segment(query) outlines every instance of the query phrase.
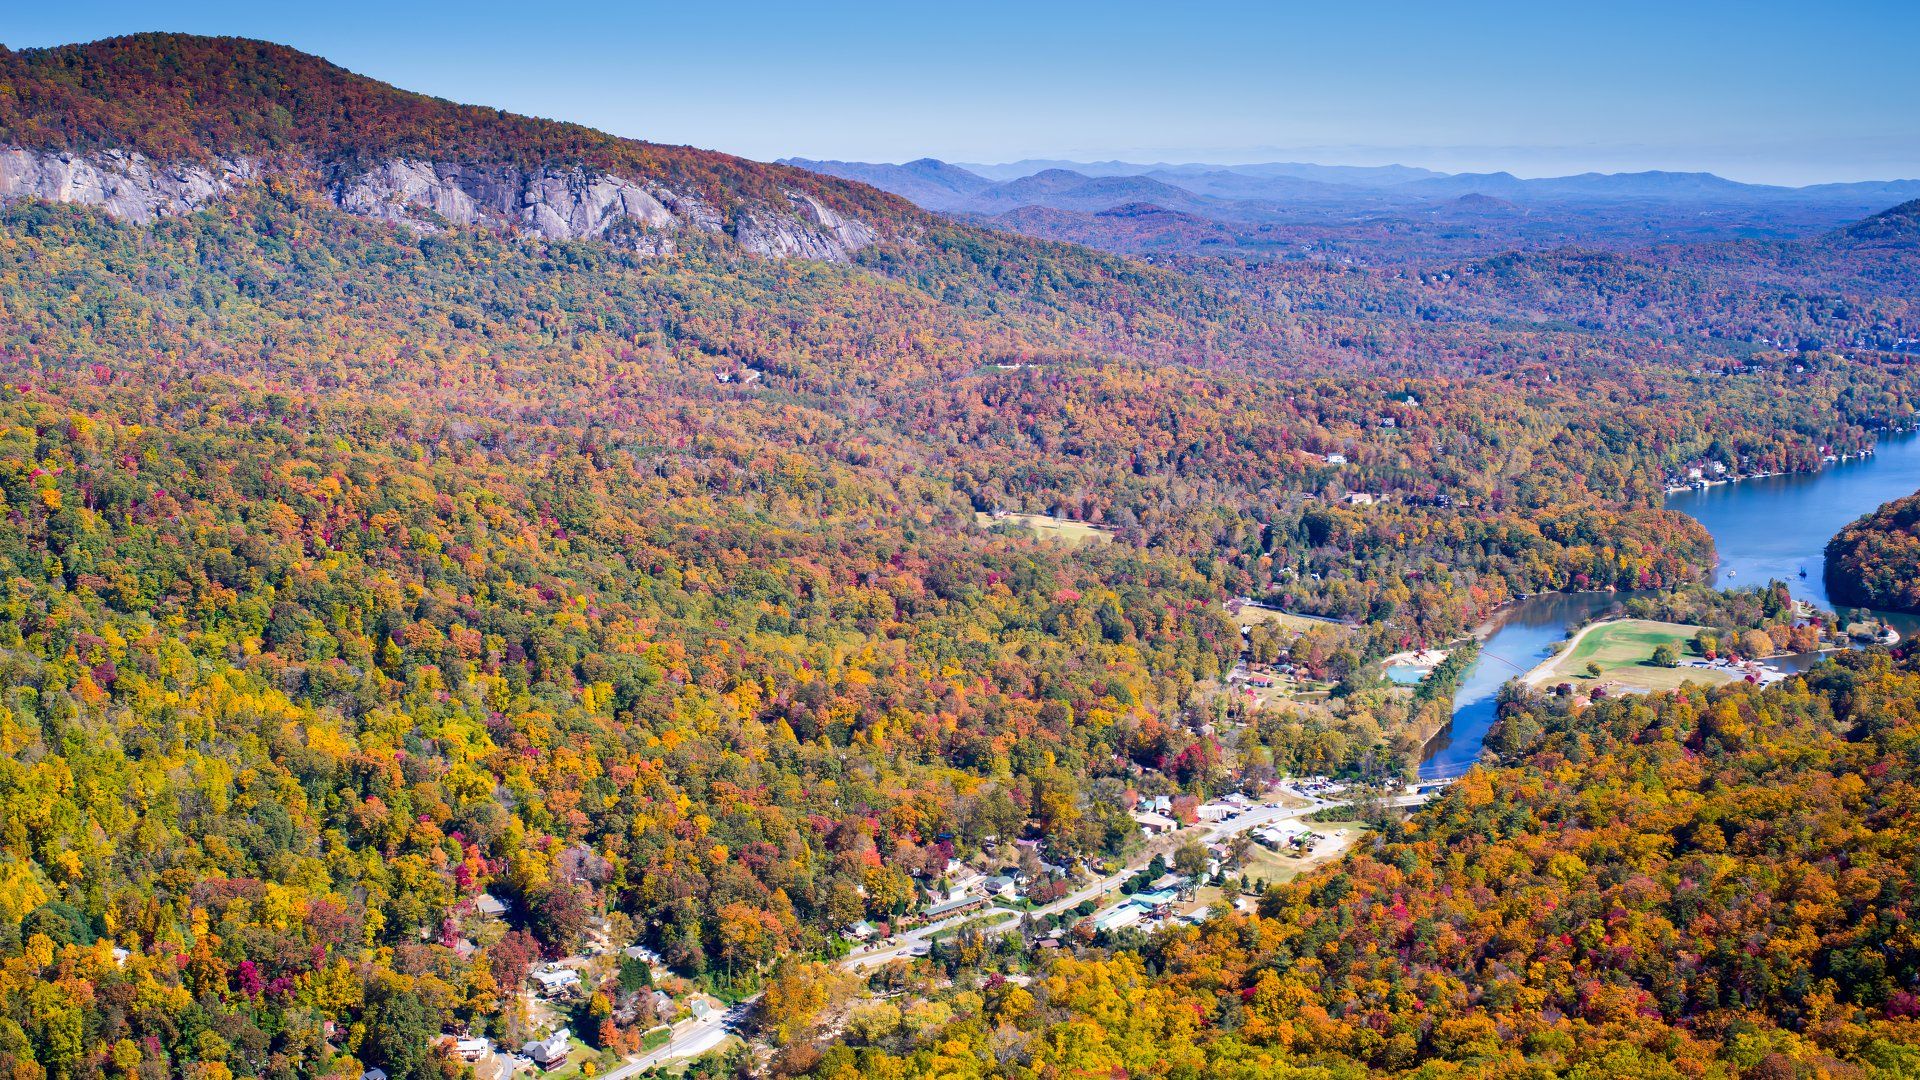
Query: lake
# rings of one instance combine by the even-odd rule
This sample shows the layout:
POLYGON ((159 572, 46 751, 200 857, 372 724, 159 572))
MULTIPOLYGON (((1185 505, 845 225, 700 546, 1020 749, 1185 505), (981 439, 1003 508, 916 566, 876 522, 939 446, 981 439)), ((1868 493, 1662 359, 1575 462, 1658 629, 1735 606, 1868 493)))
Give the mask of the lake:
MULTIPOLYGON (((1672 494, 1666 504, 1699 520, 1713 536, 1719 560, 1713 579, 1718 588, 1763 585, 1773 578, 1788 582, 1793 594, 1830 610, 1823 578, 1825 544, 1845 525, 1888 501, 1920 491, 1920 437, 1907 435, 1882 439, 1874 456, 1830 465, 1820 472, 1759 478, 1672 494)), ((1424 780, 1459 776, 1478 761, 1484 740, 1494 721, 1499 687, 1547 657, 1572 627, 1587 621, 1630 594, 1541 594, 1504 609, 1483 631, 1483 651, 1456 693, 1452 724, 1427 745, 1418 775, 1424 780)), ((1904 636, 1920 631, 1920 619, 1889 614, 1887 618, 1904 636)), ((1818 660, 1807 656, 1785 666, 1798 669, 1818 660)))

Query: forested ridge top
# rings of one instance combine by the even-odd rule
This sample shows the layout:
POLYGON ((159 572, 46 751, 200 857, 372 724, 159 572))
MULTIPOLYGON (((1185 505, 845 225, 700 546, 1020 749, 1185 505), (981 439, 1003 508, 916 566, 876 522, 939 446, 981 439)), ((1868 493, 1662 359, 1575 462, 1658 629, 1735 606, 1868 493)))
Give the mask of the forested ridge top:
POLYGON ((1836 603, 1885 610, 1920 611, 1920 493, 1887 503, 1843 528, 1827 545, 1825 573, 1829 592, 1836 603))
POLYGON ((534 118, 404 91, 284 45, 250 39, 145 32, 81 44, 22 50, 0 49, 0 145, 81 153, 109 150, 137 151, 162 162, 258 156, 335 165, 395 157, 448 162, 578 166, 691 187, 722 206, 739 197, 775 203, 783 190, 804 191, 840 211, 878 222, 921 222, 926 216, 903 200, 874 189, 783 166, 755 162, 713 151, 620 138, 578 124, 534 118))

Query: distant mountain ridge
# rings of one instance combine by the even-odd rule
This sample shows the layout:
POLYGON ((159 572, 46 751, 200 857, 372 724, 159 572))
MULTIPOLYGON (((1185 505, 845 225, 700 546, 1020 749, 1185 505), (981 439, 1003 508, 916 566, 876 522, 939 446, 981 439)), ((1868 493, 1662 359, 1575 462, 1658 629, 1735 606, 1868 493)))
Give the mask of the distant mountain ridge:
POLYGON ((993 181, 960 167, 931 158, 923 158, 900 164, 873 163, 784 158, 778 164, 867 184, 903 197, 926 209, 946 211, 959 209, 980 192, 993 185, 993 181))
MULTIPOLYGON (((1146 178, 1199 195, 1238 200, 1358 198, 1361 191, 1412 201, 1444 200, 1471 193, 1511 199, 1637 199, 1710 202, 1827 201, 1878 205, 1920 198, 1920 179, 1877 180, 1792 187, 1734 181, 1712 173, 1657 170, 1615 173, 1590 172, 1556 177, 1522 178, 1508 172, 1450 174, 1401 165, 1369 167, 1278 162, 1240 165, 1097 162, 1039 159, 992 165, 947 163, 926 157, 903 165, 851 162, 818 162, 789 157, 780 163, 870 183, 911 199, 911 184, 938 175, 941 191, 954 193, 947 206, 927 208, 956 209, 981 192, 1033 190, 1006 186, 1043 173, 1056 176, 1049 189, 1061 189, 1057 174, 1068 173, 1085 180, 1128 177, 1146 178)), ((992 196, 989 202, 1005 202, 1004 196, 992 196)))
POLYGON ((962 166, 925 158, 902 165, 785 159, 786 164, 875 185, 928 209, 963 216, 1000 229, 1134 254, 1227 253, 1252 257, 1397 258, 1439 242, 1463 257, 1511 248, 1635 245, 1721 239, 1812 237, 1847 227, 1894 203, 1920 198, 1920 180, 1890 180, 1789 187, 1744 183, 1703 172, 1592 173, 1528 179, 1505 172, 1449 175, 1405 166, 1359 167, 1283 163, 1224 165, 1030 160, 1001 165, 962 166))
POLYGON ((1354 186, 1386 186, 1448 175, 1431 170, 1401 165, 1373 166, 1355 166, 1292 162, 1273 162, 1249 164, 1185 163, 1138 163, 1113 160, 1086 162, 1057 159, 1027 159, 1017 162, 998 164, 957 163, 962 168, 989 179, 1004 181, 1051 169, 1062 169, 1090 176, 1109 176, 1154 174, 1189 175, 1226 172, 1249 177, 1283 177, 1354 186))

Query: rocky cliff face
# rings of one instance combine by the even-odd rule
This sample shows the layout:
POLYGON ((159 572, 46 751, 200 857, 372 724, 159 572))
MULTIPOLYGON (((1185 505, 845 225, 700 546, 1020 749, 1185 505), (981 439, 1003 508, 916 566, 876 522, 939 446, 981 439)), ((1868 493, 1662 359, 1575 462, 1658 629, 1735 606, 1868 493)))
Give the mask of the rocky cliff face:
POLYGON ((485 225, 530 231, 554 240, 607 239, 614 236, 627 245, 653 254, 672 251, 673 234, 687 228, 716 233, 723 231, 721 215, 704 204, 658 187, 651 190, 623 178, 590 174, 578 168, 527 170, 505 166, 472 165, 391 159, 369 171, 339 179, 328 192, 343 209, 418 230, 431 231, 447 226, 485 225))
MULTIPOLYGON (((875 231, 798 192, 786 192, 787 206, 749 205, 737 209, 731 222, 713 205, 662 186, 570 168, 430 162, 393 157, 363 171, 337 170, 325 191, 345 211, 422 232, 467 225, 533 233, 553 240, 605 240, 650 255, 668 254, 688 231, 717 235, 730 232, 743 248, 766 257, 843 261, 876 239, 875 231)), ((116 151, 83 156, 0 147, 0 199, 29 197, 98 207, 117 219, 144 224, 165 216, 189 212, 259 177, 262 167, 251 161, 220 161, 218 168, 158 164, 139 154, 116 151)))
POLYGON ((194 164, 160 165, 140 154, 115 151, 83 156, 54 152, 35 152, 12 147, 0 147, 0 198, 30 197, 99 207, 115 218, 145 225, 163 216, 187 213, 257 177, 257 164, 244 160, 220 161, 216 169, 194 164))
POLYGON ((736 222, 736 236, 744 247, 770 257, 797 257, 829 261, 844 261, 846 255, 873 242, 876 235, 868 226, 840 215, 804 194, 790 192, 786 195, 794 212, 790 214, 766 214, 745 210, 736 222))

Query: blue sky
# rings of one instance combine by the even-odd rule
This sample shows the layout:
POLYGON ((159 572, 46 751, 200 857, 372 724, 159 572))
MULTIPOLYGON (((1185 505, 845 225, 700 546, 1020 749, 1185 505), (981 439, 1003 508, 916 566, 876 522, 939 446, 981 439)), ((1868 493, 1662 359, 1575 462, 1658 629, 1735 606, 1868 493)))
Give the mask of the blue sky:
POLYGON ((1414 164, 1455 171, 1505 168, 1523 175, 1653 168, 1712 170, 1738 179, 1788 183, 1920 176, 1920 79, 1913 76, 1912 43, 1920 38, 1920 0, 1525 2, 1133 3, 972 2, 965 4, 626 2, 521 3, 335 0, 324 3, 76 0, 18 6, 0 17, 0 42, 18 49, 156 28, 276 39, 413 90, 593 125, 622 135, 705 146, 763 159, 792 155, 873 160, 1003 161, 1024 157, 1414 164))

